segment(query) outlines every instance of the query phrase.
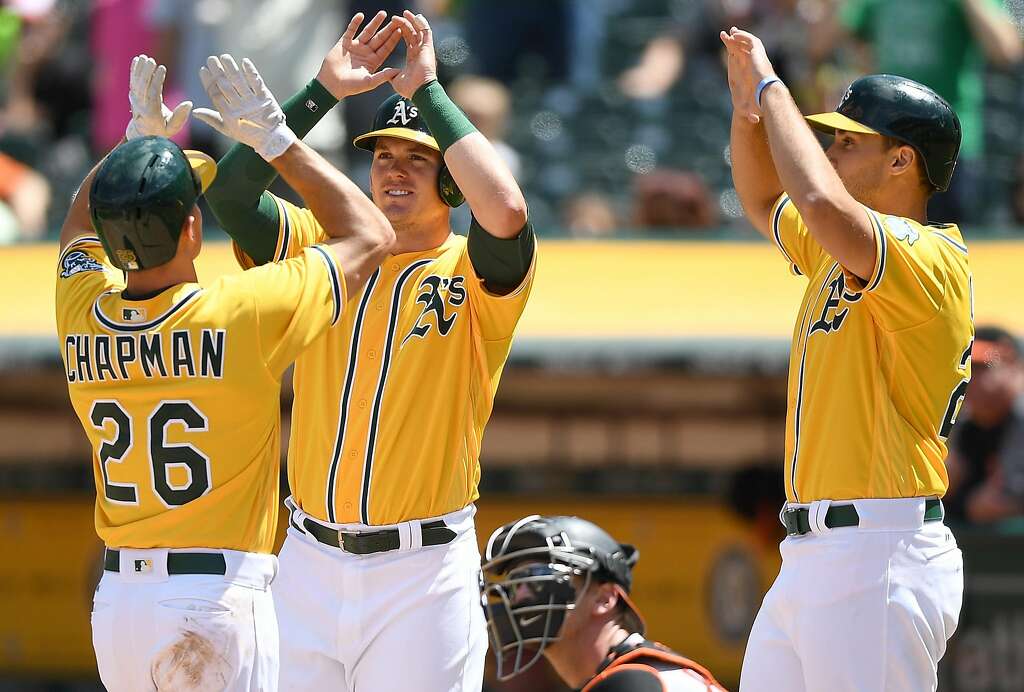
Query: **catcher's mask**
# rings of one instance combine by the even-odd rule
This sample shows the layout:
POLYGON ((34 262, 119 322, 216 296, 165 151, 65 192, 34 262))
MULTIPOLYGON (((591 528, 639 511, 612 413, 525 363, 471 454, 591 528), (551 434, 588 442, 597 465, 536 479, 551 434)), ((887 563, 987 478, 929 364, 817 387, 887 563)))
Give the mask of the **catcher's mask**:
POLYGON ((618 585, 620 603, 625 612, 627 628, 642 634, 645 628, 640 614, 627 595, 631 587, 633 568, 640 554, 633 545, 620 544, 597 525, 577 517, 532 515, 498 528, 491 536, 485 549, 481 590, 491 645, 496 657, 498 679, 505 681, 526 670, 539 660, 547 646, 559 639, 566 616, 593 582, 611 582, 618 585))

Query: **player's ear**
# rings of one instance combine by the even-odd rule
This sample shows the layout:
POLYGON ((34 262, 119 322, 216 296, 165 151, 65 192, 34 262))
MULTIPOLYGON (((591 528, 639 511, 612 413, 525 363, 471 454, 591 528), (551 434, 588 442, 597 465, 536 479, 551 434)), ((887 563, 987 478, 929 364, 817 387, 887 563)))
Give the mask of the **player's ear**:
POLYGON ((913 171, 916 167, 917 157, 917 153, 912 147, 905 145, 898 145, 892 153, 891 166, 891 170, 894 175, 901 175, 905 173, 913 171))
POLYGON ((608 582, 597 585, 594 602, 594 613, 598 615, 603 615, 615 610, 619 601, 618 591, 614 583, 608 582))

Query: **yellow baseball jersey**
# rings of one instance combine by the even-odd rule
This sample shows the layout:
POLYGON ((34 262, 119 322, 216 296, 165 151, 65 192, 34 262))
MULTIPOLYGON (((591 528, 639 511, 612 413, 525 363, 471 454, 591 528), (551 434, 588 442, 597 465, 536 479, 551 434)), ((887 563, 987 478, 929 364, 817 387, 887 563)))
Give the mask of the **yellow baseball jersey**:
POLYGON ((338 320, 345 301, 344 279, 332 252, 318 245, 287 262, 219 279, 206 288, 194 283, 178 284, 146 300, 126 300, 121 293, 125 285, 95 236, 79 236, 59 256, 56 286, 56 319, 71 401, 91 444, 97 495, 95 518, 98 535, 110 548, 203 547, 270 553, 277 528, 280 446, 280 378, 299 352, 338 320))
POLYGON ((808 502, 823 499, 890 498, 944 495, 948 482, 945 466, 946 439, 961 405, 970 376, 970 351, 974 336, 972 286, 966 246, 956 225, 923 225, 911 219, 889 216, 864 208, 876 232, 876 262, 867 282, 845 271, 814 239, 788 195, 782 195, 771 210, 772 237, 795 273, 809 281, 793 332, 789 374, 785 469, 786 493, 791 502, 808 502))
MULTIPOLYGON (((479 457, 482 436, 514 332, 532 286, 533 266, 519 289, 506 296, 490 295, 473 269, 464 236, 451 235, 440 247, 388 257, 347 306, 342 319, 297 359, 294 375, 294 398, 288 458, 288 478, 293 499, 304 512, 329 522, 379 525, 442 515, 466 506, 478 497, 479 457)), ((279 200, 281 220, 275 258, 282 261, 323 238, 323 230, 309 211, 279 200)), ((235 246, 236 256, 245 268, 254 263, 235 246)))

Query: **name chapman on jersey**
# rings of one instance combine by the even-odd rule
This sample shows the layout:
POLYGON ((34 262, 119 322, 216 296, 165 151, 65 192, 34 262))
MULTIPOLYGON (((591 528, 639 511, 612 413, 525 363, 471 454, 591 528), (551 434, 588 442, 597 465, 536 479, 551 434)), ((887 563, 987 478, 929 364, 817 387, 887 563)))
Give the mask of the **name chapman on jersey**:
POLYGON ((203 329, 198 340, 188 330, 175 330, 165 333, 158 332, 110 335, 104 334, 68 334, 64 341, 67 380, 69 384, 129 380, 140 378, 208 378, 219 379, 223 377, 226 343, 226 329, 203 329))

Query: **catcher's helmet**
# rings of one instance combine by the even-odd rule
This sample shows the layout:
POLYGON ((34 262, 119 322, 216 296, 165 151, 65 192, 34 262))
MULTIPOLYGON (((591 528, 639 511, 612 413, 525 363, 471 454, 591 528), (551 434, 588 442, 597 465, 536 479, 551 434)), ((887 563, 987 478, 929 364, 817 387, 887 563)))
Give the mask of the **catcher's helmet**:
POLYGON ((216 164, 211 157, 197 151, 183 151, 172 141, 162 137, 150 136, 130 140, 114 149, 99 167, 89 190, 90 212, 92 223, 112 264, 125 272, 152 268, 166 263, 174 257, 183 225, 198 199, 216 176, 216 164))
POLYGON ((938 190, 944 191, 948 189, 961 144, 961 124, 955 112, 948 102, 927 86, 906 78, 887 74, 878 74, 860 78, 850 85, 835 112, 808 116, 807 120, 815 129, 832 134, 837 130, 890 136, 913 147, 922 158, 929 182, 938 190))
MULTIPOLYGON (((375 115, 372 130, 356 137, 353 141, 354 146, 373 153, 377 137, 393 137, 419 143, 440 152, 440 148, 424 120, 419 116, 418 107, 397 93, 391 96, 380 105, 375 115)), ((438 194, 449 207, 457 207, 464 203, 465 199, 444 163, 443 158, 438 178, 438 194)))
POLYGON ((642 634, 645 628, 639 612, 628 596, 632 582, 632 570, 640 554, 634 546, 619 543, 600 527, 579 517, 532 515, 498 528, 490 537, 483 557, 482 599, 493 649, 497 660, 497 676, 504 681, 531 667, 539 658, 547 645, 558 640, 567 612, 575 608, 579 596, 586 591, 591 581, 611 582, 619 586, 619 597, 627 618, 626 627, 642 634))

